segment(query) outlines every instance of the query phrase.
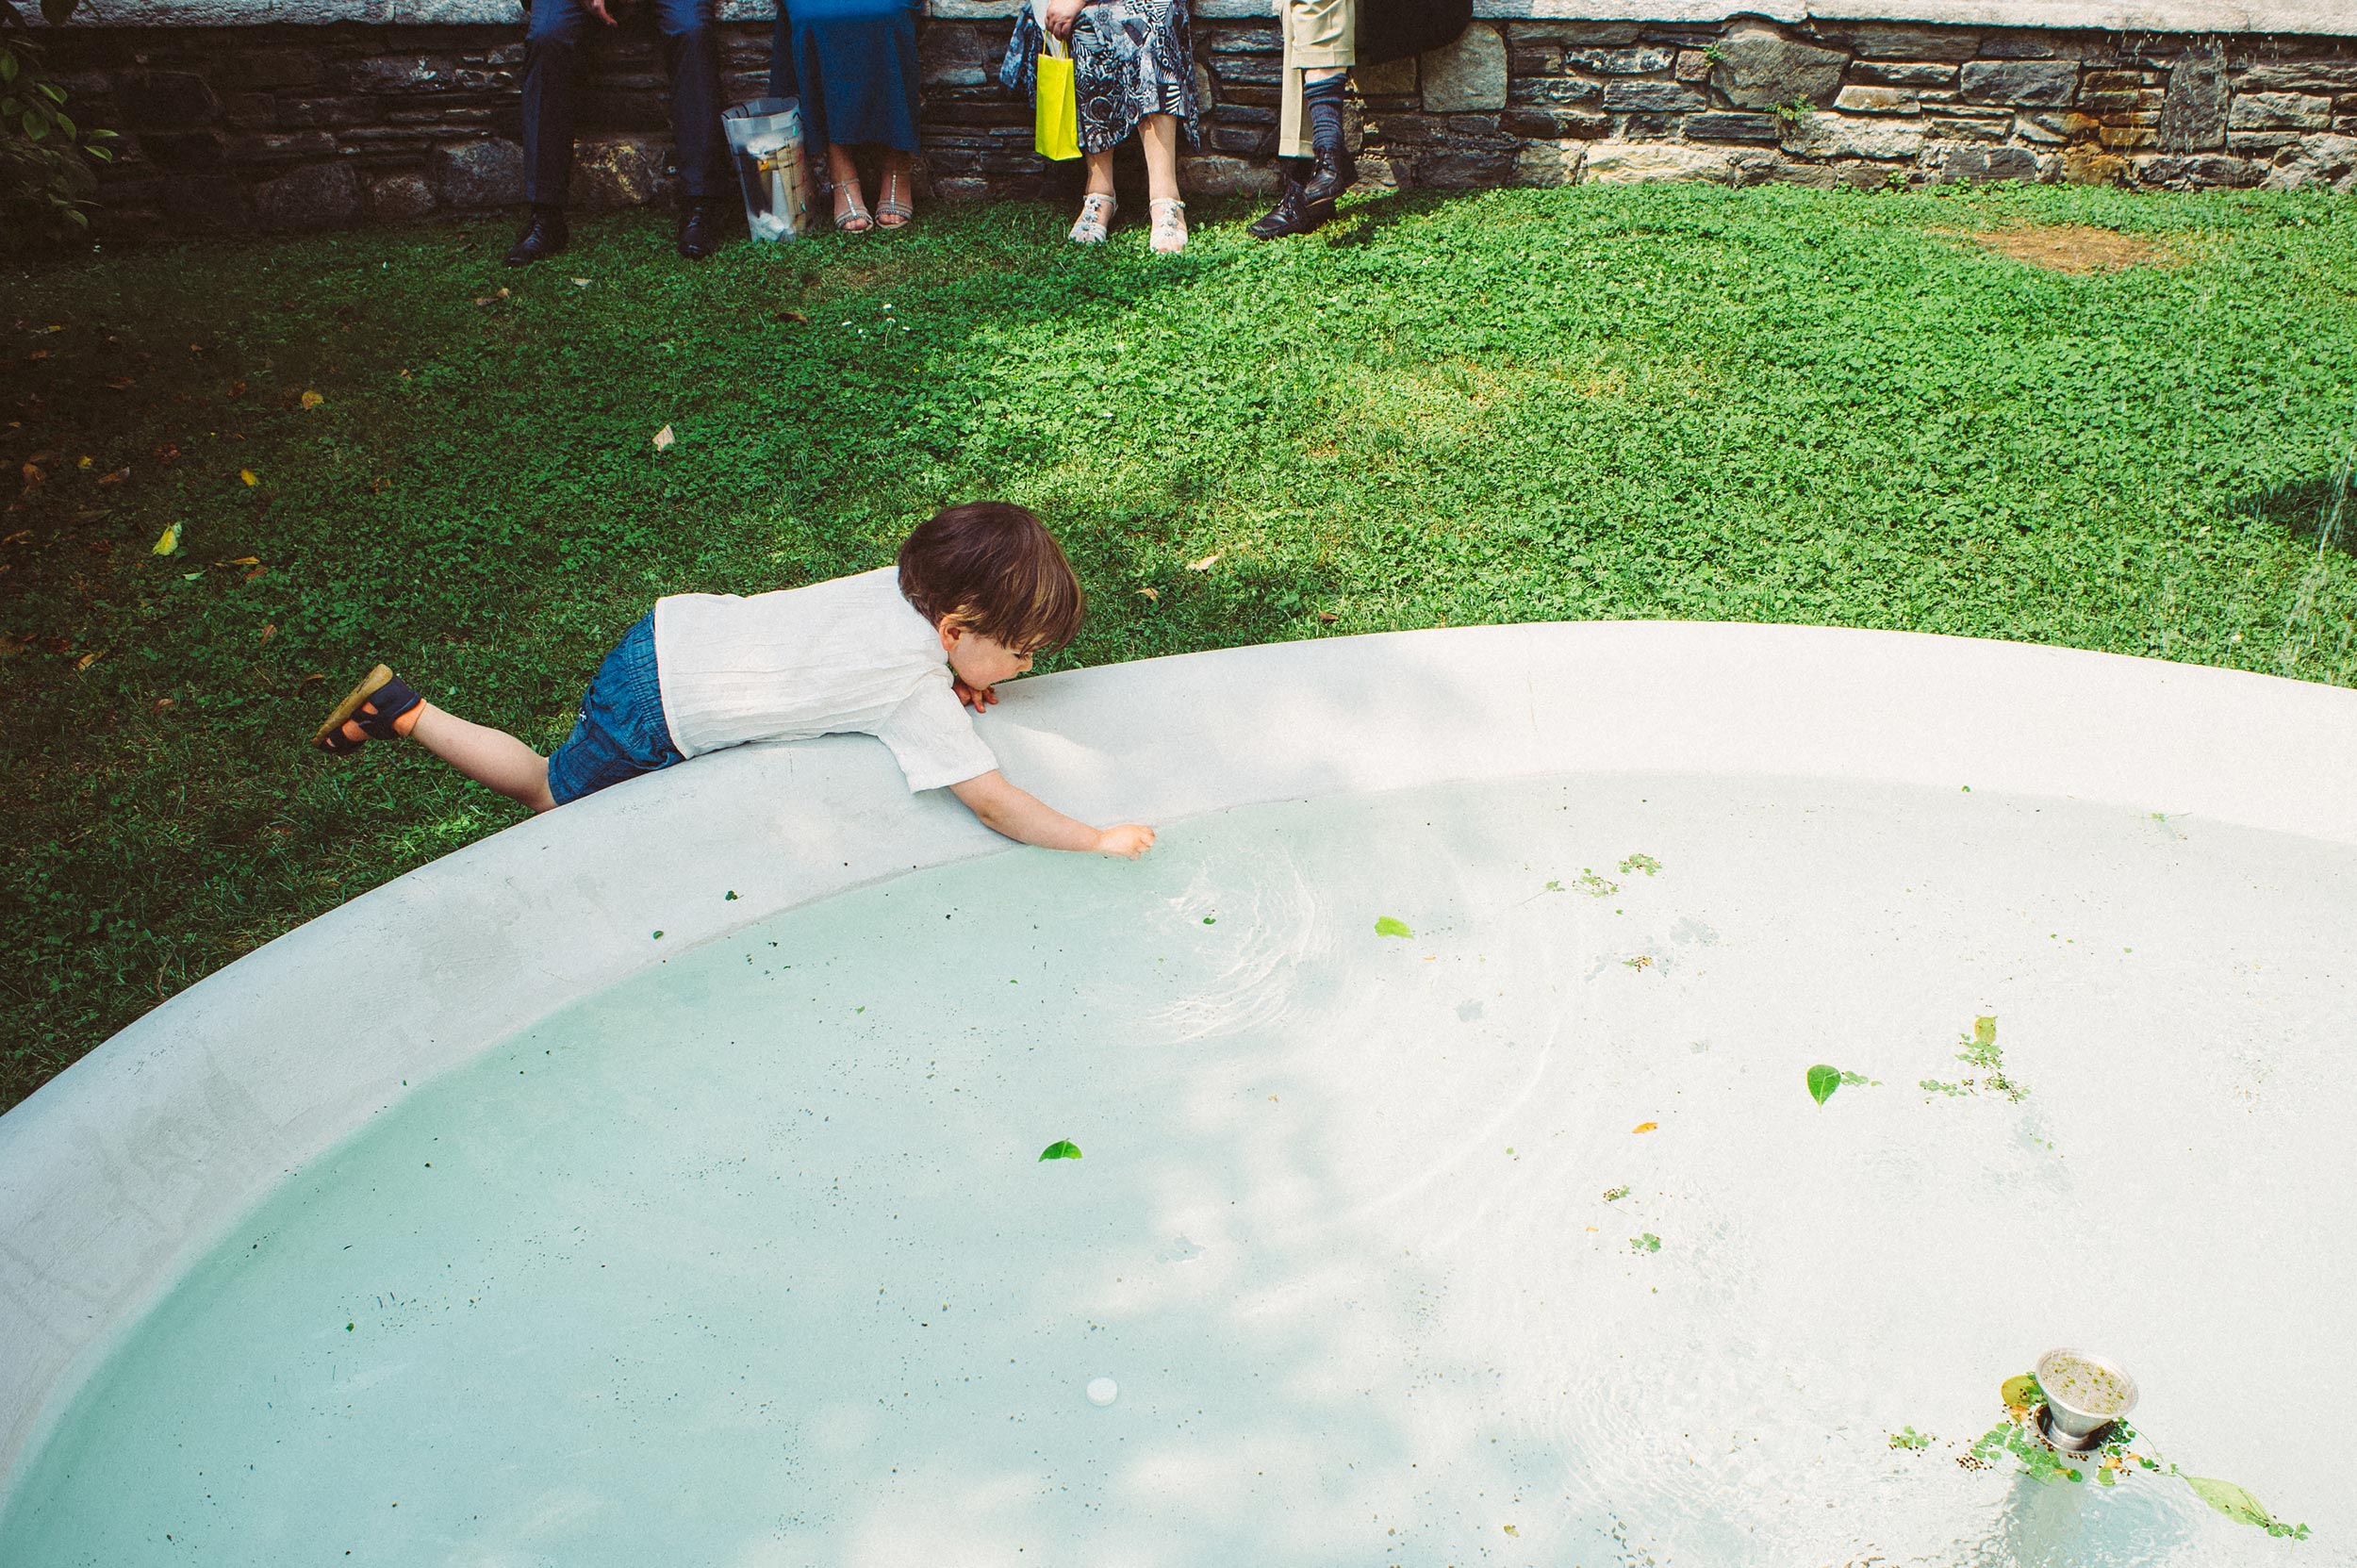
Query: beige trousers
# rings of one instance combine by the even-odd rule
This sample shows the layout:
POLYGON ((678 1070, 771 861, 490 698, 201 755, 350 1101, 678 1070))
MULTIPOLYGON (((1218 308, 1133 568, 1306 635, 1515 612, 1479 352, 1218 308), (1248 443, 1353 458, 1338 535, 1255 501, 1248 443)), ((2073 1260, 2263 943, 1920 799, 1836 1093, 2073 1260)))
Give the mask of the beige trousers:
POLYGON ((1283 52, 1277 155, 1281 157, 1308 158, 1313 156, 1303 98, 1305 70, 1352 66, 1355 62, 1356 0, 1279 0, 1283 52))

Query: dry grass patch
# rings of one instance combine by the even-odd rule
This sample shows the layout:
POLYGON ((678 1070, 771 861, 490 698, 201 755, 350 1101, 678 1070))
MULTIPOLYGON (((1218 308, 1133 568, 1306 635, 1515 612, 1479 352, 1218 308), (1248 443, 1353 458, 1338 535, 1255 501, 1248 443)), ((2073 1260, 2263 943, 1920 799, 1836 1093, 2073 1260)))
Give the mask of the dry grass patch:
POLYGON ((2142 265, 2165 267, 2179 265, 2184 258, 2151 239, 2078 223, 2003 228, 1963 236, 1978 245, 2031 266, 2075 275, 2113 272, 2142 265))

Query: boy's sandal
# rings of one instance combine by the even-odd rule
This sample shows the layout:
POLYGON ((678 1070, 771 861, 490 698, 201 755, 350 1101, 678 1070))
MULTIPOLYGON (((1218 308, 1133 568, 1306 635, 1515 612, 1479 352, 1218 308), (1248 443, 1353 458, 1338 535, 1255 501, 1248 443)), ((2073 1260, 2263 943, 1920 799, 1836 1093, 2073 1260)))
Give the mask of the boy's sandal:
POLYGON ((882 190, 875 209, 876 222, 883 229, 904 228, 914 217, 914 208, 910 202, 895 194, 905 175, 897 172, 885 173, 882 190))
POLYGON ((1112 194, 1091 193, 1084 197, 1080 215, 1068 235, 1072 242, 1089 244, 1104 242, 1108 237, 1110 223, 1116 209, 1116 200, 1112 194))
POLYGON ((365 742, 343 734, 346 723, 356 723, 367 739, 387 740, 400 737, 393 722, 422 703, 423 698, 384 665, 378 665, 337 705, 314 735, 312 746, 334 754, 344 754, 358 750, 365 742))
POLYGON ((1187 242, 1188 233, 1184 219, 1184 203, 1178 199, 1160 198, 1149 201, 1151 219, 1151 243, 1153 251, 1165 254, 1174 253, 1183 248, 1187 242))

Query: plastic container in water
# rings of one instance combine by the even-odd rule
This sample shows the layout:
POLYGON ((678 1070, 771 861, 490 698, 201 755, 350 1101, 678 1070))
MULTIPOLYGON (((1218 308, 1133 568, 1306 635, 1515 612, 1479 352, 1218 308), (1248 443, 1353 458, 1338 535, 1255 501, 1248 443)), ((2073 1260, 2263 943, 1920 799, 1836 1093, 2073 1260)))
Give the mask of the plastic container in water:
POLYGON ((722 115, 723 128, 735 162, 744 196, 749 230, 757 240, 773 241, 804 235, 809 230, 812 183, 806 158, 799 100, 792 98, 757 98, 727 108, 722 115))

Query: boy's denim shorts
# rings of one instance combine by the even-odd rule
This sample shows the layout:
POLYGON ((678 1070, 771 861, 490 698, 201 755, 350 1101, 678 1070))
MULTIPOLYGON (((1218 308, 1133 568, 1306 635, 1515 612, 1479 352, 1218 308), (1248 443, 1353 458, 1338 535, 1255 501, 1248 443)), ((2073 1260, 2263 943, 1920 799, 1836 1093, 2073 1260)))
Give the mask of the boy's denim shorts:
POLYGON ((564 803, 641 774, 655 771, 685 760, 673 740, 665 718, 659 686, 651 612, 634 625, 601 665, 581 702, 578 721, 569 738, 549 760, 549 790, 555 802, 564 803))

